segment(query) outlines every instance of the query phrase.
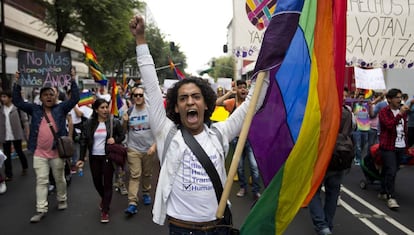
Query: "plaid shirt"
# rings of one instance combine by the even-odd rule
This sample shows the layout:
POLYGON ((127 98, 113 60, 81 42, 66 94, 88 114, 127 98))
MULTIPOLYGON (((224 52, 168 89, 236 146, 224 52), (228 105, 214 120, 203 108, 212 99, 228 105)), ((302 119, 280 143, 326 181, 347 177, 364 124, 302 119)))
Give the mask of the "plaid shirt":
POLYGON ((397 135, 396 127, 399 123, 402 118, 404 121, 404 137, 407 147, 407 133, 408 129, 407 124, 407 114, 402 115, 401 116, 399 112, 395 117, 389 106, 387 106, 379 111, 379 115, 380 133, 379 140, 380 148, 386 150, 395 151, 395 143, 397 135))

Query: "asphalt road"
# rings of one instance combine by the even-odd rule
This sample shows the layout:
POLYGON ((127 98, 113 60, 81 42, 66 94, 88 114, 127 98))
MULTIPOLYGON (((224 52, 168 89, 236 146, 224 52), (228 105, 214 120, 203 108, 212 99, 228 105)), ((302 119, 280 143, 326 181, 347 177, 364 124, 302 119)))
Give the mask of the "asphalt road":
MULTIPOLYGON (((152 221, 152 206, 139 205, 138 214, 130 218, 126 217, 123 211, 127 206, 127 197, 114 192, 110 213, 110 222, 106 224, 100 224, 100 212, 98 208, 99 199, 92 182, 89 167, 85 167, 83 176, 73 175, 72 183, 68 188, 68 209, 64 211, 58 211, 55 195, 49 195, 49 211, 46 217, 38 224, 29 224, 29 219, 35 212, 35 179, 34 170, 30 168, 28 175, 24 176, 19 175, 21 168, 19 162, 16 158, 13 162, 15 178, 7 183, 8 189, 7 193, 0 196, 0 235, 6 235, 43 234, 41 235, 56 234, 61 235, 72 234, 80 235, 87 234, 144 234, 168 234, 168 227, 156 225, 152 221)), ((367 189, 360 189, 359 183, 364 177, 360 168, 355 166, 347 176, 344 183, 344 189, 341 195, 342 206, 338 207, 335 223, 334 235, 349 234, 413 234, 414 228, 413 217, 414 205, 413 201, 414 191, 412 184, 414 173, 414 167, 405 167, 398 173, 397 198, 401 208, 397 211, 392 211, 387 208, 385 203, 376 198, 379 187, 375 185, 368 185, 367 189)), ((232 203, 232 209, 235 227, 240 227, 253 202, 251 193, 242 199, 235 196, 238 189, 238 184, 234 182, 230 199, 232 203)), ((289 235, 306 234, 314 234, 308 210, 303 207, 284 233, 289 235)), ((154 190, 158 174, 158 165, 155 163, 154 180, 154 190)), ((31 154, 27 156, 32 167, 32 161, 31 154)))

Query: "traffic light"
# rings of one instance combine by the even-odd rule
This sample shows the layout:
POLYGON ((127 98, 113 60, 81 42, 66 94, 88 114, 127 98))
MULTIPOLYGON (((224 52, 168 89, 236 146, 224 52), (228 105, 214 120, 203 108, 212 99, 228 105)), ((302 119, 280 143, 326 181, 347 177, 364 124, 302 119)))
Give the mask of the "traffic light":
POLYGON ((169 41, 170 51, 175 51, 175 44, 172 40, 170 43, 169 41))

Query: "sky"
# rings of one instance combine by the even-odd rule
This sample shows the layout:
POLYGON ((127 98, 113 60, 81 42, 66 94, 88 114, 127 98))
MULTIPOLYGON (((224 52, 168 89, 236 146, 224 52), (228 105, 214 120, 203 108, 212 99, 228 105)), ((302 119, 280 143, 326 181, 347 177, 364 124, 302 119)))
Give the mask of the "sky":
POLYGON ((208 62, 214 57, 216 58, 227 55, 223 52, 223 45, 227 43, 227 27, 233 15, 232 0, 210 0, 206 1, 196 0, 176 0, 172 1, 164 0, 145 0, 148 5, 158 27, 165 36, 165 40, 170 41, 174 41, 175 45, 179 45, 180 49, 187 57, 187 67, 184 71, 190 74, 197 75, 197 71, 208 68, 208 62))

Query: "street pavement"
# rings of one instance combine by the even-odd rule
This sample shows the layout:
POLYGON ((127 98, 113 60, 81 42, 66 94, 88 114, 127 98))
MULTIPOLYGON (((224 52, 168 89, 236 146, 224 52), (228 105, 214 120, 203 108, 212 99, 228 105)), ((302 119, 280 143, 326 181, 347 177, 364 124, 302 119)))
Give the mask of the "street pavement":
MULTIPOLYGON (((110 222, 106 224, 100 224, 99 197, 94 189, 88 164, 84 170, 84 176, 73 175, 71 184, 68 188, 68 209, 61 211, 57 211, 57 204, 54 193, 49 196, 49 211, 44 219, 40 223, 34 224, 29 223, 29 219, 35 212, 35 175, 32 167, 32 156, 28 154, 30 169, 27 176, 20 176, 21 168, 18 158, 13 160, 14 180, 7 183, 8 190, 4 195, 0 195, 0 235, 35 235, 39 234, 43 235, 54 234, 60 235, 107 234, 141 234, 145 235, 160 234, 168 234, 168 225, 160 226, 152 222, 152 206, 139 205, 138 213, 132 217, 125 217, 124 210, 127 206, 127 196, 123 196, 114 191, 110 213, 110 222)), ((350 234, 414 234, 414 224, 412 220, 412 214, 414 210, 412 181, 414 173, 414 168, 408 167, 401 170, 398 176, 397 197, 401 207, 399 211, 392 211, 387 208, 384 203, 376 198, 378 185, 371 185, 365 190, 359 189, 359 181, 364 178, 360 168, 355 165, 345 179, 344 188, 340 198, 344 200, 343 205, 338 207, 334 231, 336 235, 350 234), (361 204, 362 199, 371 205, 361 204), (369 225, 368 221, 375 226, 369 225)), ((251 192, 245 197, 241 198, 234 196, 240 187, 234 182, 230 198, 232 205, 232 210, 235 227, 239 228, 248 214, 253 202, 251 192)), ((307 208, 302 207, 284 234, 293 235, 302 234, 315 235, 307 208)), ((152 196, 154 196, 159 167, 157 160, 154 169, 152 196)))

